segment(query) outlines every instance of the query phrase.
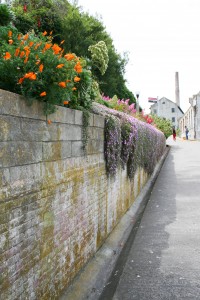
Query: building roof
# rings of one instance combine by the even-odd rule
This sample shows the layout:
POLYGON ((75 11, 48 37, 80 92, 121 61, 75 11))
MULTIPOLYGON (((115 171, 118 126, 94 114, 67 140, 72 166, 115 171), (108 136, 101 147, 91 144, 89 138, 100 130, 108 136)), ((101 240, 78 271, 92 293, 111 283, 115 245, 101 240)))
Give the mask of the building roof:
MULTIPOLYGON (((184 114, 183 110, 179 107, 181 106, 179 106, 174 102, 165 97, 163 97, 158 100, 159 102, 164 100, 167 101, 168 101, 176 105, 182 114, 184 114)), ((150 106, 150 109, 155 107, 157 104, 158 103, 154 103, 154 104, 150 106)))

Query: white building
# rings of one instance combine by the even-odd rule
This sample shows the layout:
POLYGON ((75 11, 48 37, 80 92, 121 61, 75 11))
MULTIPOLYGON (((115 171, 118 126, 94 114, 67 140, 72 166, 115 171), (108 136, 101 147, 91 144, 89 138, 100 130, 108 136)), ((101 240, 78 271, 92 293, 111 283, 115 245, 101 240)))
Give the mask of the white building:
POLYGON ((195 139, 200 140, 200 92, 191 98, 190 97, 189 101, 191 105, 189 108, 179 121, 179 127, 181 131, 181 137, 185 137, 185 126, 187 126, 189 130, 189 139, 195 139))
POLYGON ((150 107, 151 114, 155 114, 166 119, 170 120, 175 127, 176 128, 178 128, 179 124, 179 120, 184 114, 184 113, 180 107, 177 104, 170 100, 164 97, 163 97, 160 99, 150 107))

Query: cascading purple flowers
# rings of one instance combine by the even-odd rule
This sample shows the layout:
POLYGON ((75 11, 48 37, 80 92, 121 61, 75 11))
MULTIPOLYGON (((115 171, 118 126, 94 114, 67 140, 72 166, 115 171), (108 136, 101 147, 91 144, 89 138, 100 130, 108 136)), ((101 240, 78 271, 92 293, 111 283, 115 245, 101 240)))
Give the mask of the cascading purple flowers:
POLYGON ((93 112, 100 114, 105 116, 105 155, 107 171, 107 175, 115 175, 118 167, 121 165, 123 168, 127 167, 127 174, 130 179, 132 179, 138 167, 142 167, 148 174, 152 173, 157 163, 164 152, 166 145, 166 140, 164 134, 153 126, 143 122, 125 113, 114 110, 97 103, 93 103, 93 112))

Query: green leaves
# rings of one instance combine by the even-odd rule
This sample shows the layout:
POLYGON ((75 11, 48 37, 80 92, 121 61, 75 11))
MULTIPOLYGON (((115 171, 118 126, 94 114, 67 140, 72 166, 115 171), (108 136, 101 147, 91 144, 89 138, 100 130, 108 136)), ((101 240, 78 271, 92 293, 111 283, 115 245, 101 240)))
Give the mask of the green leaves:
POLYGON ((6 4, 0 4, 0 26, 7 26, 11 21, 13 17, 13 15, 6 4))

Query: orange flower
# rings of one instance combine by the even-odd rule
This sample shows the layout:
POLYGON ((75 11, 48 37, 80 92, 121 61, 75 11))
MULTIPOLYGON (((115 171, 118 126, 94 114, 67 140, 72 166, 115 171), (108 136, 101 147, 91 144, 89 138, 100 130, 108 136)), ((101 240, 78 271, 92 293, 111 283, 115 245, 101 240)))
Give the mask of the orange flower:
POLYGON ((24 49, 25 51, 29 51, 30 50, 29 46, 25 46, 24 49))
POLYGON ((8 41, 10 45, 13 44, 13 40, 11 39, 8 41))
POLYGON ((58 64, 56 68, 61 68, 65 65, 63 64, 59 64, 59 66, 58 64))
POLYGON ((66 41, 64 40, 62 40, 60 44, 61 45, 66 41))
POLYGON ((44 65, 42 63, 39 67, 39 71, 42 72, 44 67, 44 65))
POLYGON ((37 50, 38 48, 41 44, 42 43, 37 43, 34 48, 34 50, 37 50))
POLYGON ((80 63, 81 62, 77 62, 77 63, 74 68, 74 69, 77 73, 81 73, 82 71, 82 67, 80 63))
POLYGON ((24 78, 27 78, 31 80, 36 80, 36 74, 32 72, 28 72, 30 73, 26 73, 24 76, 24 78))
POLYGON ((59 52, 63 49, 58 46, 59 45, 54 44, 52 47, 52 48, 54 52, 54 54, 59 54, 59 52))
POLYGON ((25 65, 26 64, 28 60, 28 56, 27 56, 24 61, 25 65))
POLYGON ((35 73, 34 73, 28 78, 31 80, 36 80, 37 77, 35 73))
POLYGON ((66 86, 66 83, 64 82, 60 82, 58 85, 63 88, 67 87, 66 86))
POLYGON ((11 58, 11 54, 8 52, 7 51, 4 57, 5 60, 9 60, 11 58))
POLYGON ((52 44, 50 43, 46 43, 44 49, 42 50, 47 50, 51 48, 52 44))
POLYGON ((8 37, 11 38, 12 36, 12 31, 9 30, 8 33, 8 37))
POLYGON ((68 101, 64 101, 63 104, 66 105, 70 102, 68 101))
POLYGON ((79 82, 81 79, 79 77, 75 76, 74 78, 74 82, 79 82))
POLYGON ((50 35, 52 35, 53 31, 52 32, 51 30, 50 35))
POLYGON ((13 55, 18 56, 20 52, 20 49, 18 47, 15 51, 15 54, 13 55))
POLYGON ((29 56, 30 52, 30 50, 27 50, 25 54, 27 58, 29 56))
POLYGON ((38 65, 40 64, 40 60, 38 60, 38 62, 37 60, 35 64, 38 65))
POLYGON ((53 122, 50 120, 47 121, 49 125, 53 122))
POLYGON ((46 92, 44 91, 45 92, 41 92, 40 95, 42 97, 46 96, 46 92))
POLYGON ((17 39, 20 40, 21 38, 21 34, 18 34, 18 35, 17 39))
POLYGON ((22 84, 24 80, 24 78, 23 77, 19 79, 18 84, 22 84))
POLYGON ((27 34, 24 36, 24 40, 27 40, 29 38, 29 34, 27 34))
POLYGON ((64 56, 67 60, 73 60, 75 57, 73 54, 69 53, 64 56))
POLYGON ((48 35, 47 34, 47 31, 45 31, 41 34, 44 36, 48 35))
POLYGON ((73 91, 77 90, 77 88, 75 87, 73 87, 72 90, 73 91))
POLYGON ((24 55, 25 57, 25 52, 23 50, 20 55, 20 57, 21 59, 24 55))
POLYGON ((66 80, 67 83, 72 81, 70 80, 66 80))
POLYGON ((34 43, 33 41, 30 41, 29 44, 30 47, 32 47, 34 43))

